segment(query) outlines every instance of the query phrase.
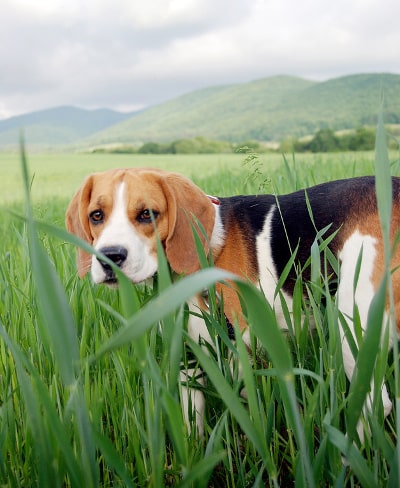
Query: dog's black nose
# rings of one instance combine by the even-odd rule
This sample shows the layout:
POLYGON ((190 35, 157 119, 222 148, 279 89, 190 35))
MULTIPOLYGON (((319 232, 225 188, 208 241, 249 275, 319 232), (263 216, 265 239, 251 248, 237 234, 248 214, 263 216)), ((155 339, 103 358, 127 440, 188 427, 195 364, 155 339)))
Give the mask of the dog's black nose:
MULTIPOLYGON (((109 246, 111 247, 106 247, 99 249, 102 254, 115 263, 118 267, 122 267, 122 266, 126 259, 128 254, 128 250, 124 247, 120 246, 109 246)), ((99 258, 98 258, 103 268, 108 271, 111 270, 111 266, 99 258)))

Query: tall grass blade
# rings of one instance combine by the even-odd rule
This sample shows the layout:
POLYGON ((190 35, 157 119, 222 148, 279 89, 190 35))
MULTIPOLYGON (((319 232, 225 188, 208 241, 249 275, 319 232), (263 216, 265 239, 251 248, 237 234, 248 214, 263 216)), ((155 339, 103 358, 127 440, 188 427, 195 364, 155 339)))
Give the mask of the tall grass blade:
POLYGON ((352 468, 363 487, 368 488, 378 488, 378 485, 375 480, 373 472, 372 473, 361 453, 353 443, 349 442, 349 439, 338 430, 331 425, 325 424, 325 428, 328 434, 330 441, 346 456, 346 460, 352 468))
MULTIPOLYGON (((399 355, 398 338, 396 328, 396 319, 399 320, 395 315, 393 288, 391 278, 391 255, 390 230, 393 200, 392 185, 387 140, 383 117, 383 93, 379 112, 376 136, 375 164, 377 201, 384 243, 385 255, 385 278, 387 282, 387 290, 390 306, 388 323, 390 328, 389 332, 393 346, 394 366, 395 392, 396 401, 400 396, 400 368, 398 359, 399 355)), ((395 478, 400 479, 400 442, 396 443, 396 455, 393 461, 392 468, 397 470, 395 478)), ((400 426, 400 412, 397 408, 395 412, 396 418, 396 426, 400 426)), ((396 246, 400 245, 397 240, 396 246)))
MULTIPOLYGON (((63 457, 72 486, 79 488, 84 481, 84 476, 70 443, 70 432, 67 432, 57 412, 49 395, 48 389, 31 363, 16 344, 11 339, 4 328, 0 323, 0 334, 14 357, 22 394, 26 405, 27 419, 34 436, 34 447, 37 451, 39 464, 44 463, 44 470, 53 470, 55 466, 54 461, 57 457, 57 449, 63 453, 63 457), (44 449, 51 449, 45 453, 44 449)), ((47 474, 46 479, 54 475, 47 474)))
POLYGON ((80 460, 84 475, 84 483, 87 488, 91 487, 95 488, 98 486, 99 480, 98 464, 96 456, 96 447, 93 435, 92 427, 88 410, 86 406, 82 389, 79 383, 74 393, 73 393, 75 421, 77 426, 77 436, 79 440, 80 460))
MULTIPOLYGON (((42 318, 39 322, 40 331, 42 339, 47 346, 49 353, 53 354, 60 371, 60 375, 65 385, 75 389, 73 396, 75 418, 77 426, 77 432, 80 442, 81 458, 84 468, 85 486, 98 486, 98 469, 95 457, 95 451, 89 417, 83 398, 80 382, 78 381, 79 371, 79 351, 76 325, 64 290, 52 264, 40 243, 31 210, 29 188, 28 168, 23 143, 21 149, 21 161, 24 178, 27 205, 28 245, 31 259, 32 273, 36 286, 36 292, 39 308, 42 318)), ((38 445, 42 445, 39 440, 38 445)))
POLYGON ((29 250, 31 259, 32 271, 35 282, 39 305, 44 322, 40 321, 42 338, 53 353, 59 367, 65 385, 71 385, 76 379, 79 356, 76 328, 67 297, 53 266, 39 241, 29 202, 29 181, 28 170, 24 147, 21 146, 21 160, 23 171, 27 203, 29 250))
MULTIPOLYGON (((168 384, 171 393, 174 390, 179 373, 183 347, 182 336, 182 327, 177 326, 175 314, 173 313, 164 316, 162 324, 163 343, 168 354, 165 354, 165 361, 169 365, 162 365, 168 372, 168 384)), ((159 239, 157 239, 157 259, 158 263, 157 282, 158 293, 161 293, 170 287, 172 283, 171 273, 168 262, 165 255, 163 247, 159 239)), ((182 319, 179 322, 183 323, 183 317, 179 317, 182 319)))
POLYGON ((299 180, 297 176, 296 164, 295 155, 296 154, 292 153, 293 167, 291 168, 285 154, 283 154, 283 159, 286 175, 287 178, 290 183, 290 191, 294 192, 295 191, 299 189, 298 184, 299 180))
POLYGON ((206 488, 209 484, 207 482, 215 465, 224 459, 225 453, 221 452, 211 454, 199 462, 183 479, 179 486, 182 488, 189 488, 193 486, 206 488))
POLYGON ((383 108, 381 107, 378 117, 378 121, 376 133, 375 164, 376 189, 378 208, 383 234, 383 240, 384 238, 386 264, 388 265, 390 257, 390 245, 389 238, 392 207, 392 184, 386 134, 383 119, 383 108))
POLYGON ((303 423, 299 412, 294 382, 294 376, 292 360, 288 345, 283 336, 282 331, 279 327, 274 313, 268 303, 259 291, 248 283, 238 282, 237 285, 244 303, 246 304, 246 312, 253 330, 256 336, 270 356, 277 374, 281 394, 289 424, 294 432, 298 443, 299 451, 304 477, 301 481, 302 486, 314 487, 314 481, 307 444, 304 433, 303 423))
MULTIPOLYGON (((393 453, 393 458, 391 466, 392 471, 391 472, 388 486, 395 488, 395 487, 399 486, 400 480, 400 465, 399 442, 397 441, 396 447, 393 453)), ((396 418, 396 433, 400 432, 400 416, 398 413, 400 409, 400 400, 397 395, 395 400, 396 418)))
POLYGON ((135 488, 137 485, 132 481, 131 476, 126 466, 122 460, 119 454, 116 450, 113 444, 109 439, 99 432, 94 432, 94 437, 96 444, 99 448, 104 456, 108 466, 114 471, 123 482, 126 488, 135 488))
POLYGON ((147 304, 126 321, 125 325, 120 329, 101 346, 96 356, 97 358, 112 350, 128 344, 133 343, 155 324, 168 314, 173 312, 189 299, 204 289, 219 281, 236 279, 235 275, 215 268, 209 268, 184 278, 175 283, 162 293, 147 304))
POLYGON ((270 478, 276 485, 277 472, 266 444, 263 433, 257 429, 248 413, 242 403, 237 393, 229 384, 221 372, 215 361, 206 354, 200 346, 188 338, 189 344, 199 361, 203 369, 218 392, 222 400, 226 405, 230 412, 235 418, 262 458, 267 467, 270 478))

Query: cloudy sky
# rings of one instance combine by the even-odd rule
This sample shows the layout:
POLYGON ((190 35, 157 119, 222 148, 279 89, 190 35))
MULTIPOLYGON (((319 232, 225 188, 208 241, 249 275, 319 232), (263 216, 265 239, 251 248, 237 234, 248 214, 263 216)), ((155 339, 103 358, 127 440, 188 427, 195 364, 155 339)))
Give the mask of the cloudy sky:
POLYGON ((159 103, 178 95, 211 85, 243 82, 278 74, 288 74, 318 80, 360 72, 385 72, 400 73, 400 0, 80 0, 0 0, 0 118, 61 105, 72 105, 88 108, 105 107, 128 111, 159 103))

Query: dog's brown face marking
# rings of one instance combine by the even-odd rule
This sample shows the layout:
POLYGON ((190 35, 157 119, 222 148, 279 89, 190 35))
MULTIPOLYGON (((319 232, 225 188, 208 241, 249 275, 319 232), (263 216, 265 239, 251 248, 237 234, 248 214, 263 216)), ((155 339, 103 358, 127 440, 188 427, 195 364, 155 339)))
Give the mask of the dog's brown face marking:
MULTIPOLYGON (((133 282, 138 282, 149 278, 157 269, 156 244, 158 236, 163 245, 169 262, 173 270, 179 273, 192 272, 199 268, 198 260, 193 238, 192 223, 198 220, 210 239, 214 227, 215 213, 213 205, 208 197, 194 184, 182 176, 157 170, 139 169, 114 170, 89 176, 74 197, 67 211, 66 224, 69 231, 81 237, 99 250, 119 247, 128 253, 121 268, 133 282)), ((78 259, 78 269, 81 277, 91 268, 93 277, 96 282, 107 281, 103 277, 99 262, 80 249, 78 259)), ((207 239, 202 238, 207 251, 207 239)))
MULTIPOLYGON (((169 224, 168 205, 165 192, 157 178, 152 175, 146 174, 142 175, 130 172, 123 174, 116 174, 114 178, 106 179, 101 175, 93 176, 90 198, 87 204, 87 219, 93 244, 95 246, 99 238, 110 221, 112 212, 116 210, 116 205, 121 203, 127 216, 129 223, 138 235, 155 241, 155 225, 160 239, 164 241, 168 234, 169 224), (124 184, 124 194, 119 203, 117 192, 123 182, 124 184)), ((154 245, 152 251, 155 251, 154 245)))

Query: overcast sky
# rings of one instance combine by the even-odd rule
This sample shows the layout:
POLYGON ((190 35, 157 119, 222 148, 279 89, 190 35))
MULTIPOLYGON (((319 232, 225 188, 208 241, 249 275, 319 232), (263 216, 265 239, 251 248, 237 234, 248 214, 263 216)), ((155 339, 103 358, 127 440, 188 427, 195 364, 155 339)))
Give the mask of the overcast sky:
POLYGON ((0 0, 0 118, 61 105, 73 105, 85 108, 106 107, 124 111, 142 108, 206 86, 242 82, 278 74, 288 74, 319 80, 360 72, 383 72, 400 73, 400 0, 80 0, 0 0))

